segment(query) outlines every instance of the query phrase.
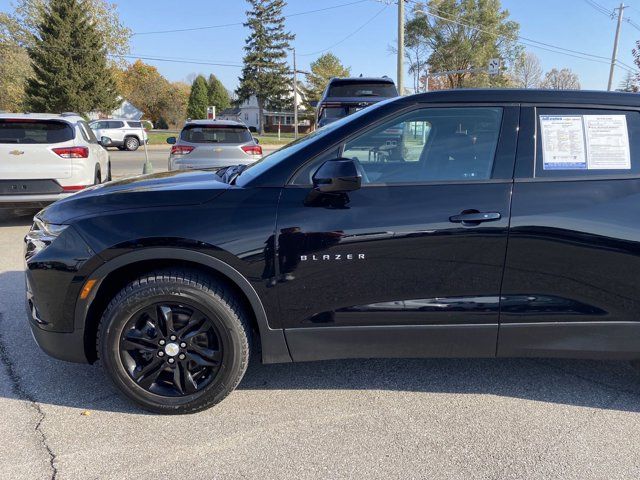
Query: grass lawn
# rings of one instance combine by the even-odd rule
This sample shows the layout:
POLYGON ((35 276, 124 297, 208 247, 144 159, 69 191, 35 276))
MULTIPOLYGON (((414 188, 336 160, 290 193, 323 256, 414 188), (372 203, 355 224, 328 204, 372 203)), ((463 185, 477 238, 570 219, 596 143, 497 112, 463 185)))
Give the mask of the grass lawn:
POLYGON ((167 145, 166 140, 169 137, 173 136, 177 136, 177 133, 171 132, 164 133, 148 132, 149 140, 149 145, 167 145))

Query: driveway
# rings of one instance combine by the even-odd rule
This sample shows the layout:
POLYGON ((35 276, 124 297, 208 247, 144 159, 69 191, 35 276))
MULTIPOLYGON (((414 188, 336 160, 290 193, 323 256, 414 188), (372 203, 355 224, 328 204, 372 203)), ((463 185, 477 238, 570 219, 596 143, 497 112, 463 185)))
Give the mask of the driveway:
POLYGON ((245 478, 288 479, 382 478, 505 479, 636 479, 640 477, 640 378, 626 363, 552 360, 382 360, 340 361, 264 366, 254 360, 239 388, 217 407, 195 415, 174 417, 146 414, 118 396, 98 366, 68 364, 49 358, 36 347, 30 335, 23 304, 22 237, 28 229, 29 218, 5 219, 0 225, 0 407, 0 479, 245 478))

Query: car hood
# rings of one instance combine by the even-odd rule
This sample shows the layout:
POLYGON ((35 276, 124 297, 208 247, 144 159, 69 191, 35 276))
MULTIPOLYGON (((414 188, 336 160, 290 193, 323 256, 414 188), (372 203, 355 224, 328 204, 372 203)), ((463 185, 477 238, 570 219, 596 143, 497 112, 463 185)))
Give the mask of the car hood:
POLYGON ((73 219, 112 211, 171 206, 179 206, 204 203, 215 198, 227 189, 231 188, 228 184, 221 182, 219 177, 210 171, 177 171, 132 177, 95 186, 58 201, 44 209, 39 215, 42 220, 55 224, 64 224, 73 219))

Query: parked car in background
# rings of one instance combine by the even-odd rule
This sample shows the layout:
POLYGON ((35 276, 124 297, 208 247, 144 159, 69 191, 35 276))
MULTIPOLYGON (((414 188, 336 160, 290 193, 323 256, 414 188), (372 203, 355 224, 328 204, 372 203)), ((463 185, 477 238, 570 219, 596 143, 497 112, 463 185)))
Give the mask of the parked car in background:
POLYGON ((148 142, 148 136, 142 121, 138 121, 123 119, 106 119, 94 121, 89 124, 97 138, 106 137, 111 139, 111 146, 119 148, 121 150, 136 151, 143 142, 148 142))
POLYGON ((61 359, 94 363, 98 358, 117 387, 136 403, 159 413, 195 412, 219 402, 240 382, 253 351, 266 363, 385 357, 557 357, 632 360, 637 367, 640 360, 640 95, 607 92, 489 89, 441 91, 386 100, 307 135, 243 170, 171 172, 128 179, 60 201, 41 212, 26 239, 27 295, 33 335, 45 351, 61 359), (403 126, 397 153, 389 153, 382 131, 403 126))
POLYGON ((170 170, 215 168, 236 165, 248 165, 262 159, 262 149, 245 124, 233 121, 213 120, 193 120, 186 123, 178 137, 168 137, 167 142, 173 145, 170 152, 168 168, 170 170))
POLYGON ((339 119, 347 116, 361 109, 385 99, 399 96, 394 81, 387 77, 373 78, 358 77, 356 78, 331 78, 317 106, 317 126, 321 127, 339 119))
POLYGON ((0 208, 34 208, 43 206, 92 185, 98 184, 111 179, 111 170, 109 156, 83 118, 74 114, 53 115, 49 114, 0 114, 0 208))

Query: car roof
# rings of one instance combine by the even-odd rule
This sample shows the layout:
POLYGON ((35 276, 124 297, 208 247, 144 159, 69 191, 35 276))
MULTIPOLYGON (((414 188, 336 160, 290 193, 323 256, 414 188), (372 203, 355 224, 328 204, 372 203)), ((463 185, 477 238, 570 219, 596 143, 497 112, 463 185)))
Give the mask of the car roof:
POLYGON ((22 119, 45 120, 55 120, 64 121, 68 123, 76 123, 84 120, 81 116, 74 114, 57 114, 35 113, 0 113, 0 119, 22 119))
POLYGON ((240 122, 229 120, 213 120, 209 119, 207 120, 193 120, 185 122, 185 126, 194 125, 206 125, 227 126, 232 126, 248 128, 246 124, 240 122))
POLYGON ((456 89, 454 90, 444 90, 407 96, 397 98, 398 102, 427 102, 442 103, 446 102, 457 103, 525 103, 548 104, 564 104, 603 105, 640 107, 640 95, 633 93, 582 90, 550 90, 528 89, 456 89))
POLYGON ((102 121, 113 121, 132 122, 142 122, 145 120, 139 120, 123 118, 99 118, 101 119, 96 119, 91 121, 93 124, 93 122, 102 121))
POLYGON ((394 84, 393 80, 388 77, 334 77, 330 79, 330 84, 337 83, 347 84, 350 83, 387 83, 394 84))

